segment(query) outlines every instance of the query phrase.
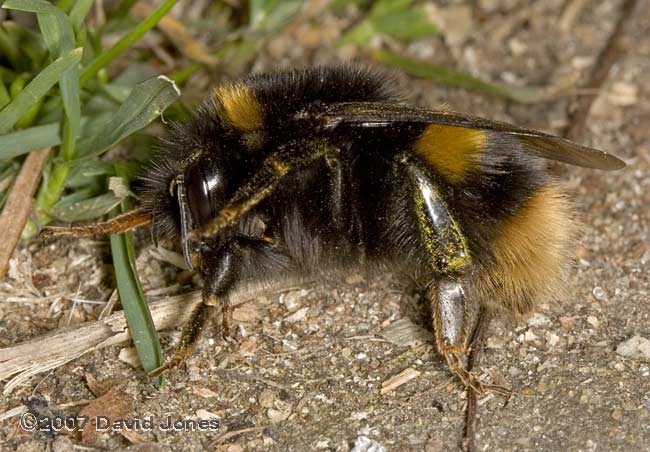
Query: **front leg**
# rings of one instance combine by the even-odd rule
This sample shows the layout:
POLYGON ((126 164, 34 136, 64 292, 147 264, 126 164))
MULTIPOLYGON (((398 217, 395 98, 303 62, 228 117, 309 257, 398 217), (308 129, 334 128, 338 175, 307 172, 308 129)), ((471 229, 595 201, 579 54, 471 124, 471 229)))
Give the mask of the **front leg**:
POLYGON ((172 358, 162 366, 150 372, 149 377, 153 378, 185 361, 192 353, 195 344, 208 318, 208 312, 211 307, 220 308, 222 324, 222 334, 226 339, 229 334, 229 324, 230 308, 228 304, 228 296, 231 289, 237 281, 239 276, 243 254, 253 249, 257 246, 268 246, 267 242, 241 237, 237 237, 230 240, 216 252, 209 250, 201 253, 201 269, 204 284, 202 292, 202 301, 193 311, 189 320, 185 323, 177 350, 172 358))

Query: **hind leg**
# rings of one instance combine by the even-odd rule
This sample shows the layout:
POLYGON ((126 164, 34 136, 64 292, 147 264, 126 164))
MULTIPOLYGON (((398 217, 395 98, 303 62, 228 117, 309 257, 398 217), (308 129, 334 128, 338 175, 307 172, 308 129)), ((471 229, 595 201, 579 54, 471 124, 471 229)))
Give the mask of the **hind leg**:
POLYGON ((486 388, 464 364, 463 359, 468 350, 467 339, 471 333, 469 314, 466 297, 466 290, 467 279, 472 268, 472 258, 463 231, 448 208, 445 198, 438 186, 435 177, 417 162, 405 156, 400 162, 405 173, 411 190, 411 208, 415 216, 421 243, 427 254, 427 261, 434 276, 434 280, 427 293, 431 303, 433 321, 435 332, 435 343, 437 351, 444 357, 451 372, 457 376, 465 386, 483 394, 486 388))
POLYGON ((466 302, 464 289, 462 283, 449 278, 443 278, 434 282, 432 287, 429 291, 435 335, 435 345, 438 352, 444 357, 451 372, 460 378, 464 385, 477 391, 483 393, 482 385, 473 374, 466 369, 462 357, 467 353, 467 339, 468 335, 466 302))
POLYGON ((429 297, 431 302, 433 322, 435 331, 435 343, 437 351, 444 357, 451 372, 459 378, 465 386, 481 395, 491 392, 506 396, 510 395, 510 390, 499 386, 483 384, 477 377, 464 363, 463 358, 468 354, 468 338, 474 333, 470 329, 467 302, 462 279, 456 280, 449 278, 442 278, 435 281, 429 291, 429 297))

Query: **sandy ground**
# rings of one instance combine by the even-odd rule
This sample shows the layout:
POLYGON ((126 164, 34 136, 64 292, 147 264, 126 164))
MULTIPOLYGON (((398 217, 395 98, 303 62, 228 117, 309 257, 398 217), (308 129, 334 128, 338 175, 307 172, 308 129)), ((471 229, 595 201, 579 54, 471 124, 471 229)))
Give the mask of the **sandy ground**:
MULTIPOLYGON (((33 380, 0 399, 0 414, 23 404, 30 395, 46 400, 66 414, 77 415, 94 395, 89 388, 124 386, 120 395, 132 404, 123 416, 182 419, 219 419, 220 429, 206 432, 153 430, 135 435, 103 434, 85 448, 144 450, 185 450, 207 448, 222 450, 349 450, 366 439, 389 450, 455 451, 461 445, 466 394, 427 341, 400 347, 386 331, 398 320, 429 328, 424 300, 391 281, 367 281, 352 275, 339 283, 304 287, 242 305, 234 312, 238 328, 232 343, 224 343, 211 324, 186 366, 170 373, 163 391, 154 390, 140 371, 129 364, 127 345, 96 351, 33 380), (416 377, 386 394, 379 393, 383 382, 409 368, 416 377), (242 430, 240 435, 223 436, 223 432, 242 430)), ((644 1, 627 31, 630 52, 617 64, 591 110, 585 142, 623 157, 629 164, 624 171, 605 173, 570 167, 559 171, 573 193, 587 227, 578 250, 566 298, 540 307, 534 317, 516 322, 496 321, 491 328, 480 373, 504 381, 523 394, 508 401, 490 395, 479 402, 479 450, 650 451, 650 133, 650 14, 644 1), (640 347, 628 347, 634 336, 640 336, 640 347)), ((521 85, 547 84, 577 70, 586 76, 614 24, 621 1, 593 1, 566 32, 562 18, 564 1, 526 2, 511 0, 482 0, 473 15, 461 1, 439 8, 448 25, 447 40, 431 38, 405 47, 389 41, 387 45, 410 55, 461 68, 487 79, 521 85)), ((16 252, 9 275, 0 285, 0 345, 6 347, 67 325, 96 319, 114 286, 106 242, 60 240, 27 242, 16 252)), ((444 87, 396 73, 397 82, 419 106, 435 106, 446 103, 458 110, 558 133, 565 124, 568 98, 527 106, 444 87)), ((326 15, 305 18, 271 42, 254 65, 255 70, 339 61, 341 57, 355 55, 354 49, 336 49, 330 44, 344 20, 326 15)), ((153 257, 147 233, 138 236, 139 266, 145 290, 151 299, 192 290, 190 277, 153 257)), ((0 450, 69 450, 81 441, 78 436, 28 433, 19 428, 17 416, 0 421, 0 450)), ((180 334, 176 331, 162 333, 164 353, 171 354, 180 334)))

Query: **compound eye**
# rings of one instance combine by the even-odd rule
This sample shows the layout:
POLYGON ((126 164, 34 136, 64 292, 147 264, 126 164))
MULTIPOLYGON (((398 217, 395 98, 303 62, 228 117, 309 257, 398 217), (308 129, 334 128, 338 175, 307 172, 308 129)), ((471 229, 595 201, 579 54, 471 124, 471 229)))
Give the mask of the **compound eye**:
POLYGON ((208 222, 212 216, 212 211, 209 187, 208 182, 201 167, 197 165, 194 165, 187 169, 185 173, 184 178, 188 204, 195 226, 199 226, 208 222))

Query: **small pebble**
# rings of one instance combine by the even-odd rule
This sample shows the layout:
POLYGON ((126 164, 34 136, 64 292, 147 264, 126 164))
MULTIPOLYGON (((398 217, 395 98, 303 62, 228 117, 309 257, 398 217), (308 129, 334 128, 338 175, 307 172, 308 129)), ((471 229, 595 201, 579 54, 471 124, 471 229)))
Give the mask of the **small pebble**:
POLYGON ((527 324, 530 326, 545 326, 550 324, 551 322, 549 318, 543 314, 539 313, 535 313, 532 317, 528 319, 527 324))
POLYGON ((592 293, 595 299, 599 301, 606 301, 608 297, 607 298, 607 294, 603 288, 599 286, 597 286, 593 288, 592 293))
POLYGON ((381 444, 374 440, 362 435, 358 437, 355 441, 353 448, 351 452, 386 452, 386 448, 381 444))
POLYGON ((645 360, 650 360, 650 340, 641 336, 637 335, 619 344, 616 350, 617 354, 630 358, 645 360))
POLYGON ((272 391, 268 389, 264 389, 266 390, 263 390, 259 397, 259 401, 261 406, 265 408, 272 408, 275 406, 274 403, 276 399, 276 394, 272 391))
POLYGON ((620 422, 623 418, 623 411, 619 408, 617 408, 612 411, 611 416, 613 419, 620 422))
POLYGON ((122 348, 119 353, 118 358, 121 361, 135 368, 140 368, 140 362, 139 357, 134 346, 129 348, 122 348))
POLYGON ((302 320, 306 318, 309 309, 308 307, 304 307, 299 309, 292 314, 286 317, 285 319, 289 322, 297 322, 302 320))
POLYGON ((546 342, 549 348, 551 348, 555 347, 558 343, 560 339, 559 336, 551 332, 546 332, 545 336, 546 338, 546 342))
POLYGON ((283 411, 272 408, 271 408, 267 410, 267 415, 271 422, 271 423, 275 423, 280 422, 287 419, 290 415, 292 411, 283 411))
POLYGON ((197 410, 196 411, 196 415, 199 419, 203 420, 218 419, 221 417, 215 413, 209 411, 204 409, 199 409, 197 410))

